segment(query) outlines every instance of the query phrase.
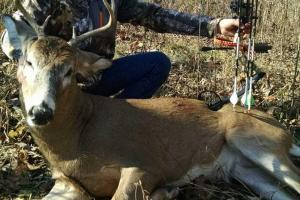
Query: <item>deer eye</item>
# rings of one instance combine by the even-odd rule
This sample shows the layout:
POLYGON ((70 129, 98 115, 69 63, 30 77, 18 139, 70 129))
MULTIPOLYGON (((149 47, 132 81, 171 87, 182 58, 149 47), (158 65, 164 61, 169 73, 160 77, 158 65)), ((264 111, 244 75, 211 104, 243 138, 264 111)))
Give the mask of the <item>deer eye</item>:
POLYGON ((67 72, 64 77, 67 77, 71 75, 72 73, 72 69, 70 68, 67 72))

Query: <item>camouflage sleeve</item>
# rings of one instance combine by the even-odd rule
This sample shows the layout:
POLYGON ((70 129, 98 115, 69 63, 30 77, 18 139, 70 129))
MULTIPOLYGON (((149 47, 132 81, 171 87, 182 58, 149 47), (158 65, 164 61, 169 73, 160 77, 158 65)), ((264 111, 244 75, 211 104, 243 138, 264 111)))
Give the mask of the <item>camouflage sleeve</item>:
POLYGON ((138 0, 123 0, 118 10, 118 20, 121 22, 126 23, 128 22, 137 25, 141 25, 149 28, 157 32, 164 33, 172 33, 192 35, 199 35, 199 28, 200 30, 200 35, 206 37, 212 37, 215 28, 219 20, 212 17, 199 15, 192 15, 185 13, 178 12, 174 10, 163 8, 156 4, 148 3, 144 1, 138 0))

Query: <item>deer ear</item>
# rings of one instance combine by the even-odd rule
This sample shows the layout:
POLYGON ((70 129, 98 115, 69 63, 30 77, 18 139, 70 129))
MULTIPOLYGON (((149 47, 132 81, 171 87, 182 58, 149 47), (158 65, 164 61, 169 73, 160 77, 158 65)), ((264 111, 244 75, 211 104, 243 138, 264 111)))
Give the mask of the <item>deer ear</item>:
POLYGON ((18 59, 22 54, 22 50, 24 46, 30 38, 31 38, 37 35, 36 34, 33 29, 29 26, 23 21, 22 20, 19 15, 15 14, 13 18, 11 15, 4 15, 2 16, 2 20, 6 29, 3 34, 1 38, 1 47, 4 53, 11 59, 18 59))
POLYGON ((101 58, 92 63, 93 64, 85 63, 82 64, 78 67, 77 72, 80 73, 83 77, 87 77, 92 75, 99 71, 105 70, 106 69, 110 67, 112 63, 112 61, 108 59, 102 58, 101 58))

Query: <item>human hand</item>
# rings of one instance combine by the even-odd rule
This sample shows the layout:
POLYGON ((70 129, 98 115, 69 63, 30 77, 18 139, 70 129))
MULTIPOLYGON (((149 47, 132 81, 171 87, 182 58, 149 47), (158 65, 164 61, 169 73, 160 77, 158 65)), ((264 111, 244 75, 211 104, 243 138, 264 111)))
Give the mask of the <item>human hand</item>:
MULTIPOLYGON (((226 36, 233 37, 238 29, 239 27, 239 19, 221 19, 218 24, 216 28, 216 33, 219 34, 226 36)), ((248 22, 247 24, 241 24, 241 34, 242 36, 246 34, 250 33, 251 26, 248 22)))

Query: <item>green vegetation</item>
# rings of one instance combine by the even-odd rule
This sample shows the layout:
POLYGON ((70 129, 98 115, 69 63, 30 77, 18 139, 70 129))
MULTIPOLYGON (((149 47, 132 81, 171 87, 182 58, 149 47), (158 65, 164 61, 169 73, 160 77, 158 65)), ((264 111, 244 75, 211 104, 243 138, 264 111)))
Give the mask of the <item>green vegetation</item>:
MULTIPOLYGON (((260 19, 258 25, 257 41, 268 42, 274 47, 268 54, 256 55, 258 65, 261 71, 267 72, 267 76, 257 85, 254 95, 256 100, 256 106, 272 114, 289 129, 296 137, 300 137, 300 120, 299 116, 300 104, 300 76, 299 71, 296 67, 298 37, 300 32, 300 7, 299 0, 285 0, 281 1, 263 0, 260 5, 260 19)), ((155 50, 163 51, 171 57, 173 67, 169 79, 156 96, 176 96, 196 98, 199 93, 205 90, 212 90, 221 95, 230 95, 232 90, 233 74, 233 51, 204 53, 199 50, 202 46, 212 45, 210 41, 204 38, 165 34, 158 34, 141 27, 134 27, 130 25, 120 25, 118 32, 118 40, 117 55, 122 56, 136 52, 155 50)), ((52 183, 45 162, 39 154, 30 137, 19 108, 16 104, 16 100, 18 93, 16 77, 17 64, 9 62, 0 52, 0 199, 25 199, 38 198, 48 191, 52 183)), ((223 183, 211 184, 200 179, 184 189, 179 199, 224 199, 241 200, 258 199, 246 188, 236 183, 229 187, 223 183)), ((204 1, 192 0, 188 1, 182 0, 173 1, 172 0, 156 1, 167 7, 196 14, 206 14, 216 16, 230 16, 228 7, 229 0, 222 1, 218 0, 204 1), (199 2, 204 2, 200 6, 199 2)), ((13 7, 10 0, 1 0, 0 5, 1 13, 8 13, 12 11, 13 7)), ((244 81, 242 72, 240 78, 240 83, 244 81)))

